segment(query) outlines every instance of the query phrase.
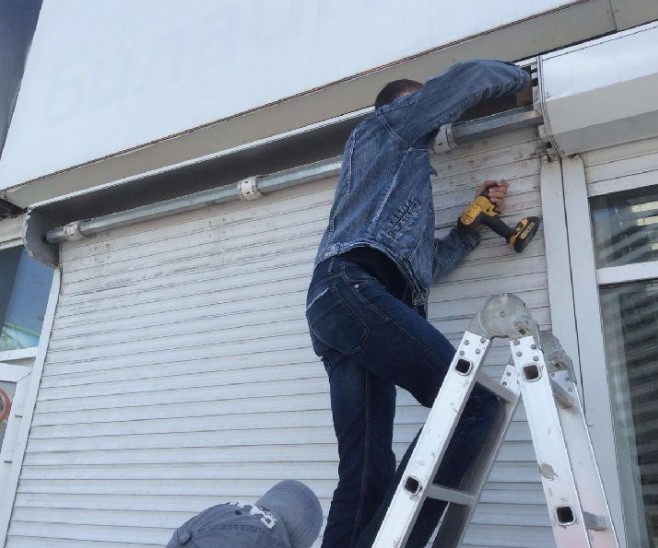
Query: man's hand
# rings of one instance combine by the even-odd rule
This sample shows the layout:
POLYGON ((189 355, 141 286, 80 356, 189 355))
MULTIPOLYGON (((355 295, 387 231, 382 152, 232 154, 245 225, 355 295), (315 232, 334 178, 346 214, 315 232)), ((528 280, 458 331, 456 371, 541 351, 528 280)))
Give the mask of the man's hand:
POLYGON ((515 102, 517 107, 527 106, 533 104, 533 94, 532 81, 530 81, 526 87, 520 91, 515 94, 515 102))
POLYGON ((486 180, 483 184, 479 186, 476 192, 476 197, 479 196, 486 191, 486 194, 489 199, 494 205, 497 212, 502 212, 504 208, 504 201, 507 193, 508 183, 504 180, 486 180))

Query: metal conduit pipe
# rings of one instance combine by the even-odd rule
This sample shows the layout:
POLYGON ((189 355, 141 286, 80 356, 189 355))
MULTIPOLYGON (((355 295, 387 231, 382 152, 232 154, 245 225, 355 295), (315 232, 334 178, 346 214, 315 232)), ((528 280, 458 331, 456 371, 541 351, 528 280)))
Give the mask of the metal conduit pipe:
POLYGON ((337 175, 342 164, 339 157, 293 168, 269 175, 252 177, 241 181, 234 185, 229 185, 196 193, 181 197, 91 219, 75 221, 49 230, 45 237, 47 242, 54 243, 79 240, 87 236, 111 229, 127 226, 140 222, 156 219, 213 205, 239 200, 253 200, 276 190, 319 180, 337 175))
POLYGON ((506 131, 511 131, 525 127, 535 127, 543 124, 543 115, 531 106, 517 108, 474 120, 441 126, 434 141, 433 150, 437 153, 443 153, 451 150, 457 146, 466 144, 506 131))
MULTIPOLYGON (((181 197, 91 219, 75 221, 49 230, 45 237, 47 242, 54 243, 79 240, 92 234, 141 222, 241 199, 246 200, 254 200, 274 191, 319 180, 337 175, 341 166, 341 158, 333 158, 268 175, 251 177, 235 184, 196 193, 181 197)), ((468 143, 500 132, 540 125, 544 122, 542 115, 531 107, 523 107, 475 120, 442 126, 434 142, 434 151, 438 153, 445 152, 459 145, 468 143)))

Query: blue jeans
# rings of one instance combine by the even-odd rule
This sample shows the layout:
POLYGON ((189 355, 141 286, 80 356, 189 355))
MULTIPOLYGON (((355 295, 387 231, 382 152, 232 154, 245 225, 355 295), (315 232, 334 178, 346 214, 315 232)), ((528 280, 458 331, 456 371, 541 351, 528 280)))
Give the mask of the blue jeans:
MULTIPOLYGON (((365 548, 371 546, 415 443, 410 445, 396 473, 392 441, 396 393, 396 385, 408 390, 423 406, 431 407, 456 351, 448 340, 415 310, 391 295, 379 281, 359 266, 339 256, 323 262, 316 268, 308 293, 306 314, 314 350, 322 359, 329 378, 332 411, 339 455, 338 484, 333 496, 324 536, 323 548, 365 548)), ((496 416, 499 400, 481 386, 476 385, 454 434, 436 478, 437 483, 450 487, 457 487, 478 447, 483 443, 496 416)), ((425 547, 446 506, 445 502, 427 499, 407 544, 408 548, 425 547)))

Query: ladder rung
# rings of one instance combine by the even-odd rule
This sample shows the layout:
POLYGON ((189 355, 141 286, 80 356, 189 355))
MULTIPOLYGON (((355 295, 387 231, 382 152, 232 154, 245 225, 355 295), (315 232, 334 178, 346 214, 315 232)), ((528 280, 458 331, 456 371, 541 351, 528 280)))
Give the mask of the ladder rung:
POLYGON ((426 491, 426 496, 433 499, 440 500, 460 505, 467 506, 473 505, 475 501, 473 495, 465 492, 449 488, 435 484, 431 484, 426 491))
POLYGON ((504 386, 498 381, 493 379, 486 373, 479 371, 476 375, 476 381, 482 385, 501 399, 507 402, 512 402, 518 397, 515 393, 504 386))

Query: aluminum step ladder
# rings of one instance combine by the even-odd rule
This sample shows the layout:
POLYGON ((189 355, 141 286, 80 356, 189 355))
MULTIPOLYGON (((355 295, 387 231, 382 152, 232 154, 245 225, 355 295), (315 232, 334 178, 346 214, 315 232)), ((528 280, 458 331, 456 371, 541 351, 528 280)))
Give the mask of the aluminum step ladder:
POLYGON ((459 547, 519 400, 523 399, 556 544, 561 548, 619 548, 573 376, 571 361, 551 332, 541 332, 521 299, 510 293, 489 298, 468 326, 425 424, 375 540, 372 548, 404 548, 425 498, 444 500, 448 505, 440 522, 433 547, 459 547), (458 490, 434 484, 433 480, 475 382, 480 383, 500 398, 501 406, 497 421, 458 490), (509 338, 512 356, 499 383, 480 369, 492 340, 497 337, 509 338))

